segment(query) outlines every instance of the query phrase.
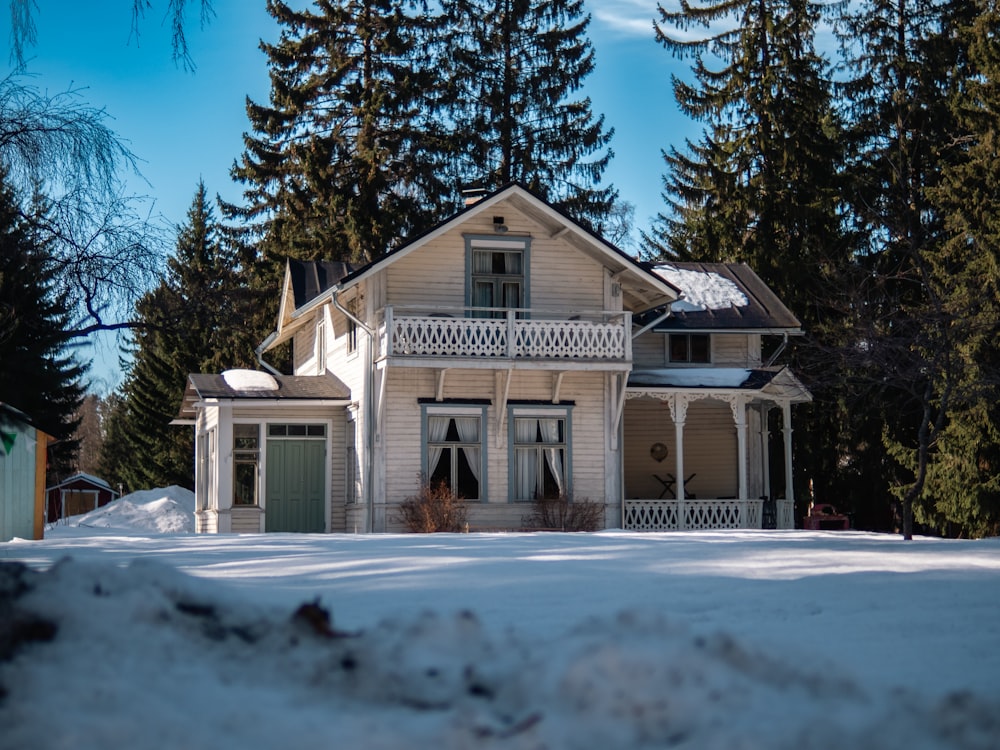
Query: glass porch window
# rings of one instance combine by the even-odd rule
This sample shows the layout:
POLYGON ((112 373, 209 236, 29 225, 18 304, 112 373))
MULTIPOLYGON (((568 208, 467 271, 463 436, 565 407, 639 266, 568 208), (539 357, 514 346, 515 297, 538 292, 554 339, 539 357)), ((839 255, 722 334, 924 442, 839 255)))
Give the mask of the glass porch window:
POLYGON ((233 487, 233 506, 253 506, 258 505, 259 449, 259 424, 233 424, 233 460, 234 464, 233 487))
POLYGON ((538 498, 556 498, 566 494, 567 483, 566 470, 566 418, 518 417, 513 421, 514 439, 514 499, 518 501, 532 501, 538 498))
POLYGON ((457 495, 467 500, 480 500, 480 477, 482 465, 481 420, 479 416, 459 416, 429 415, 427 421, 426 470, 425 475, 432 486, 443 482, 457 495))

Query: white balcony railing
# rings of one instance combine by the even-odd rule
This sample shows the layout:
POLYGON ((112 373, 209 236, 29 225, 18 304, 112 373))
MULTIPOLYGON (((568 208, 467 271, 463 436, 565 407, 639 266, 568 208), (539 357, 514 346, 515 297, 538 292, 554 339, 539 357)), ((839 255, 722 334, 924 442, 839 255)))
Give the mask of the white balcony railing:
POLYGON ((381 351, 390 356, 438 357, 487 357, 521 359, 631 360, 631 314, 627 312, 587 312, 561 317, 551 311, 517 309, 437 309, 432 312, 420 312, 386 306, 383 312, 383 320, 379 330, 381 351), (503 317, 487 317, 496 314, 503 317))

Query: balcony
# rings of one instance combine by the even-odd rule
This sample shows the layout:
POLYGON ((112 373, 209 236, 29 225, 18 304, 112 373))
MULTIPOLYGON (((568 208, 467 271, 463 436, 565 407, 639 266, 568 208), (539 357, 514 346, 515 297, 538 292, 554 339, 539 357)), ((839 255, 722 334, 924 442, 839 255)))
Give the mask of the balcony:
POLYGON ((464 308, 437 308, 426 310, 385 306, 379 330, 380 355, 398 361, 449 358, 464 358, 488 362, 500 359, 525 362, 555 360, 566 362, 619 364, 631 361, 631 313, 600 311, 566 313, 536 309, 464 308))

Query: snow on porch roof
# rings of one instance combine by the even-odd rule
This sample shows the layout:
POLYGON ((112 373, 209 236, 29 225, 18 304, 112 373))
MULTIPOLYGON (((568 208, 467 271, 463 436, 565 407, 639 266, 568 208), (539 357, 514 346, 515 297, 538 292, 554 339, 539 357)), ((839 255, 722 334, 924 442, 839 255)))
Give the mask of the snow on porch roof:
POLYGON ((750 369, 721 368, 672 368, 633 370, 629 375, 627 387, 634 390, 684 389, 695 390, 735 390, 755 392, 771 398, 786 398, 793 402, 811 402, 812 397, 808 390, 787 367, 750 369))
POLYGON ((260 388, 250 376, 235 377, 230 370, 228 379, 224 374, 190 374, 187 386, 177 419, 193 419, 196 415, 195 403, 205 399, 274 401, 281 400, 337 401, 348 402, 352 396, 348 386, 331 374, 311 376, 272 375, 276 388, 260 388))

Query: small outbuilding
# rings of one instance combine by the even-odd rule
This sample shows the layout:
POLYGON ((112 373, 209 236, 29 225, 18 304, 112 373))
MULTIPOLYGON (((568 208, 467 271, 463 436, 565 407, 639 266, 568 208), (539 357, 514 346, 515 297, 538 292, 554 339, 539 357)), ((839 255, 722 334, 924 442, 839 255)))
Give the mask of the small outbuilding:
POLYGON ((47 461, 47 447, 51 437, 35 427, 28 415, 0 401, 0 542, 6 542, 14 538, 39 539, 43 538, 44 520, 44 492, 47 461))
POLYGON ((106 505, 114 500, 119 496, 105 480, 86 473, 78 473, 46 489, 46 522, 52 523, 61 519, 89 512, 106 505))

